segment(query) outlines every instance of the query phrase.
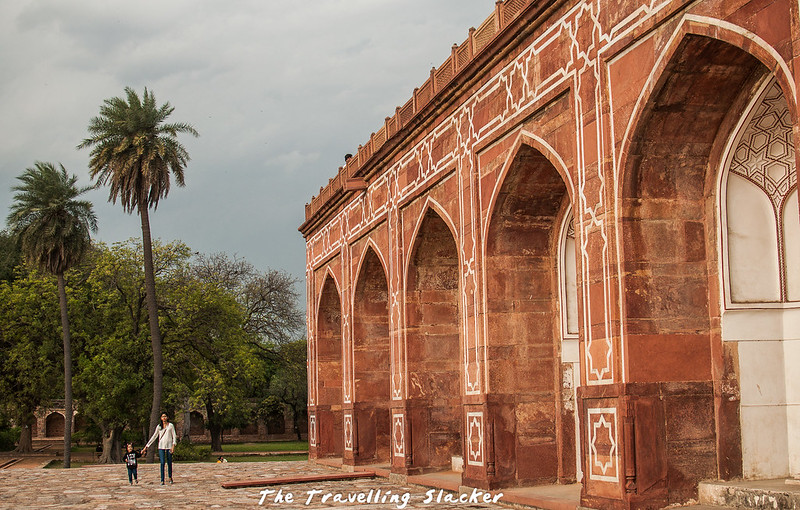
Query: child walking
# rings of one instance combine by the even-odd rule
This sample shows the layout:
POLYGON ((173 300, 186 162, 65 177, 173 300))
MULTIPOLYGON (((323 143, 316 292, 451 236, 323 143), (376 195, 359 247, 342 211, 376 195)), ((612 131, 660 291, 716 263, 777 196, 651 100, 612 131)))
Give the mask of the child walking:
POLYGON ((129 484, 133 486, 134 482, 138 485, 138 463, 137 459, 142 455, 140 451, 135 451, 132 444, 128 443, 126 446, 125 460, 128 472, 129 484))

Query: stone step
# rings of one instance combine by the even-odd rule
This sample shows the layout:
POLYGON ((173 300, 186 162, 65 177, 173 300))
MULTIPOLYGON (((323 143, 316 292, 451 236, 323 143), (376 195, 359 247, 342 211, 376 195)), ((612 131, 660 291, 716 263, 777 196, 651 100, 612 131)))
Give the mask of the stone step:
POLYGON ((800 486, 782 478, 773 480, 756 480, 714 481, 701 482, 698 488, 699 504, 706 505, 740 508, 771 510, 800 510, 800 486))

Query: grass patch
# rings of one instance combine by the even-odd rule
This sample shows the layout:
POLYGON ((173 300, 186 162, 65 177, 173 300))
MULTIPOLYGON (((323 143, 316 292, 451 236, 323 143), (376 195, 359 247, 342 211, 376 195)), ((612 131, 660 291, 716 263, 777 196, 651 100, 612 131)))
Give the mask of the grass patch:
POLYGON ((71 448, 71 452, 76 453, 95 453, 96 451, 96 446, 72 446, 71 448))
POLYGON ((308 441, 280 441, 277 442, 243 443, 239 444, 222 444, 222 452, 268 452, 291 451, 308 451, 308 441))
POLYGON ((226 458, 229 463, 242 462, 266 462, 289 461, 304 461, 308 459, 308 454, 291 454, 290 455, 258 456, 227 457, 226 458))

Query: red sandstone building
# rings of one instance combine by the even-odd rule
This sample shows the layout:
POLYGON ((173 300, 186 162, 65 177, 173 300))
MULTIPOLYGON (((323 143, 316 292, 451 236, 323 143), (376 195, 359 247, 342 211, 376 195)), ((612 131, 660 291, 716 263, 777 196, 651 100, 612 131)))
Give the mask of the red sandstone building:
POLYGON ((800 382, 792 374, 800 361, 800 221, 796 184, 797 99, 800 29, 798 0, 506 0, 448 57, 306 207, 307 277, 309 350, 309 433, 312 458, 339 457, 344 465, 383 464, 400 476, 463 467, 462 484, 482 488, 580 482, 582 505, 599 508, 657 507, 695 497, 699 480, 800 476, 800 382))

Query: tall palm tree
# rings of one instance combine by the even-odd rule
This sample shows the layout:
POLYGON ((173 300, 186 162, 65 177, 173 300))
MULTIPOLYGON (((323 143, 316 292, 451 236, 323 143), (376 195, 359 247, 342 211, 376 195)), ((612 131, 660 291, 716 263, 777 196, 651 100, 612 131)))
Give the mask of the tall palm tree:
POLYGON ((155 429, 160 417, 163 385, 162 360, 162 343, 158 320, 149 215, 149 207, 157 208, 160 199, 166 197, 170 189, 170 174, 174 175, 176 184, 184 186, 184 170, 190 158, 187 151, 177 140, 178 133, 188 133, 196 137, 198 133, 191 125, 184 123, 165 123, 174 109, 168 102, 158 107, 153 92, 146 89, 141 99, 131 87, 125 87, 125 97, 115 97, 104 101, 98 116, 91 119, 88 129, 89 135, 77 148, 91 148, 89 169, 91 177, 99 184, 110 186, 109 201, 115 204, 118 199, 126 213, 137 212, 141 220, 145 276, 145 286, 153 356, 153 384, 154 392, 150 420, 150 430, 155 429))
POLYGON ((97 221, 91 202, 77 199, 92 187, 77 187, 77 176, 68 176, 63 164, 58 171, 52 163, 36 162, 33 168, 26 169, 17 179, 22 183, 11 188, 16 192, 7 220, 9 227, 20 241, 23 253, 27 260, 57 277, 61 319, 64 357, 65 411, 64 454, 64 467, 69 469, 71 460, 70 450, 72 426, 72 373, 71 344, 64 274, 69 268, 80 262, 90 245, 90 232, 97 231, 97 221))

